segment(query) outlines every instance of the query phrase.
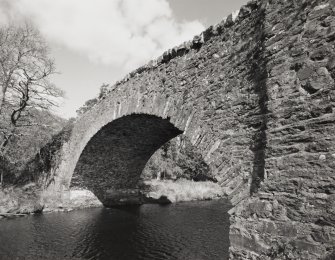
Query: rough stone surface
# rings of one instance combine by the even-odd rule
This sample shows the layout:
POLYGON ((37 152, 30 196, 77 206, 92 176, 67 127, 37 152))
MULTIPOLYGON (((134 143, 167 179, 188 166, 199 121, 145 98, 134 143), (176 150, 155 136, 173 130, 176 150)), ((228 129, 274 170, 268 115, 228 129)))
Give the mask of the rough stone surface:
POLYGON ((243 201, 232 210, 230 235, 231 245, 231 259, 335 259, 335 210, 335 163, 332 155, 335 148, 335 119, 334 114, 335 94, 333 58, 334 54, 334 43, 335 13, 333 1, 270 1, 264 6, 265 20, 264 26, 265 48, 262 54, 267 60, 265 68, 269 76, 266 80, 266 113, 263 117, 267 124, 264 133, 266 145, 264 156, 264 167, 265 179, 252 197, 243 201))
POLYGON ((158 59, 138 69, 119 82, 96 104, 76 121, 68 140, 57 153, 57 163, 52 163, 47 172, 49 177, 45 193, 60 199, 68 191, 73 173, 79 160, 89 161, 89 166, 81 166, 80 172, 102 200, 108 205, 108 187, 119 189, 136 188, 136 183, 149 155, 162 144, 181 132, 199 152, 235 207, 231 210, 230 259, 332 259, 335 242, 335 160, 335 116, 334 112, 335 96, 334 44, 335 40, 335 4, 333 0, 252 0, 239 13, 208 29, 201 35, 182 45, 166 52, 158 59), (135 118, 142 120, 132 125, 135 118))
POLYGON ((40 194, 39 196, 40 191, 34 183, 30 183, 18 188, 9 187, 7 188, 2 188, 0 191, 0 216, 10 216, 20 214, 25 214, 38 213, 42 211, 44 207, 43 203, 40 199, 40 194))
POLYGON ((45 208, 44 207, 43 212, 68 211, 87 208, 102 207, 103 207, 102 203, 99 200, 91 191, 83 189, 75 189, 71 188, 68 194, 68 197, 63 199, 63 203, 58 205, 60 206, 59 207, 55 208, 54 204, 51 208, 45 208))

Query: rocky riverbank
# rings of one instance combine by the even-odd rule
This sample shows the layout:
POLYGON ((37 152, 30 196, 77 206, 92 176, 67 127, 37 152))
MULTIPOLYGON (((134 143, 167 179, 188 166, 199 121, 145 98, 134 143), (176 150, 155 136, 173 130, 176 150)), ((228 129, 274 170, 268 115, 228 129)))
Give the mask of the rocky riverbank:
POLYGON ((70 189, 66 194, 66 195, 60 203, 46 204, 47 205, 42 212, 68 211, 72 211, 72 210, 88 208, 101 207, 103 206, 101 202, 98 199, 91 191, 83 189, 70 189))
MULTIPOLYGON (((97 207, 102 207, 103 205, 91 191, 80 188, 73 188, 63 194, 61 200, 54 200, 45 196, 45 191, 41 191, 35 184, 31 183, 21 187, 8 187, 0 190, 0 218, 8 218, 16 216, 21 216, 43 212, 68 211, 79 209, 97 207)), ((144 182, 144 186, 140 189, 123 191, 114 191, 110 193, 111 197, 114 201, 114 206, 120 206, 130 204, 158 203, 159 204, 174 203, 183 201, 206 200, 216 199, 224 197, 224 193, 219 184, 211 182, 197 182, 190 180, 180 179, 175 181, 171 180, 148 180, 144 182)))
POLYGON ((9 218, 17 216, 21 216, 45 212, 68 211, 79 209, 95 207, 100 207, 103 205, 101 203, 92 192, 82 189, 74 189, 70 190, 67 194, 67 198, 62 201, 62 203, 56 202, 52 204, 46 204, 42 195, 43 193, 35 184, 31 183, 21 187, 8 187, 0 189, 0 218, 9 218))
POLYGON ((0 189, 0 218, 4 217, 19 216, 27 214, 39 213, 42 212, 44 207, 40 200, 39 195, 40 191, 35 184, 30 183, 22 187, 7 187, 0 189))

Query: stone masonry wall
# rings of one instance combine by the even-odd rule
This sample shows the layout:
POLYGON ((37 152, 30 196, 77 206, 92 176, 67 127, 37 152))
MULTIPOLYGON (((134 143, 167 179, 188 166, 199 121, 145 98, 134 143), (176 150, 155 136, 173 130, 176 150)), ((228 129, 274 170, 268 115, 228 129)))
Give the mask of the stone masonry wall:
POLYGON ((335 118, 334 114, 335 96, 335 53, 334 49, 335 31, 335 1, 322 1, 269 1, 263 8, 264 15, 263 36, 265 40, 260 48, 259 53, 266 65, 262 74, 269 76, 259 79, 265 87, 262 103, 265 113, 263 121, 263 141, 266 148, 264 152, 264 181, 251 198, 244 201, 232 210, 230 239, 231 243, 231 259, 319 259, 328 255, 329 259, 335 259, 335 118))
POLYGON ((60 161, 48 174, 54 178, 47 190, 46 194, 63 194, 68 190, 74 170, 83 150, 95 134, 103 136, 99 129, 118 119, 135 114, 148 115, 167 120, 187 138, 201 155, 235 207, 231 210, 230 249, 231 259, 321 259, 332 252, 335 238, 334 183, 335 126, 334 122, 335 34, 334 0, 255 0, 242 7, 237 17, 230 16, 220 24, 210 28, 189 42, 166 52, 158 59, 129 74, 125 79, 118 83, 94 106, 76 121, 69 140, 60 151, 60 161))

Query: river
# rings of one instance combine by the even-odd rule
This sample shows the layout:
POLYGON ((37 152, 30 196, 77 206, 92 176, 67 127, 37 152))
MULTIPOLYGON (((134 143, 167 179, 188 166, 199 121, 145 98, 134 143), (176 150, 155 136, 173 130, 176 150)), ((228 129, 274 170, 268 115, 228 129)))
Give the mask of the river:
POLYGON ((227 212, 230 208, 226 200, 208 201, 185 202, 161 206, 153 204, 117 209, 96 208, 36 215, 0 221, 0 259, 20 259, 20 257, 27 257, 27 259, 106 259, 117 260, 128 259, 132 260, 141 259, 154 259, 213 260, 218 259, 223 260, 228 259, 229 237, 229 217, 227 212))

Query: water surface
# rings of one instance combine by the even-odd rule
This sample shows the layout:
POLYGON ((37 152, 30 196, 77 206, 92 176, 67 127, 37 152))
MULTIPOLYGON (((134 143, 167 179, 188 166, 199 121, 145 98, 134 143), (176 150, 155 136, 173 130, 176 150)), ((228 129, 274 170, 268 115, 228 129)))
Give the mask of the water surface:
POLYGON ((63 259, 67 258, 90 259, 113 259, 117 260, 126 259, 155 259, 212 260, 218 259, 223 260, 228 259, 229 240, 228 235, 229 229, 228 202, 222 201, 213 201, 186 202, 164 206, 156 205, 143 205, 139 207, 130 207, 126 209, 112 209, 100 208, 80 210, 64 213, 52 213, 0 221, 0 259, 19 259, 23 257, 30 259, 63 259))

